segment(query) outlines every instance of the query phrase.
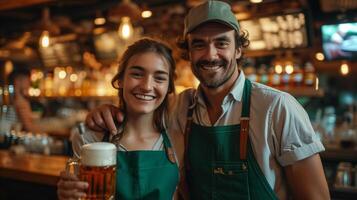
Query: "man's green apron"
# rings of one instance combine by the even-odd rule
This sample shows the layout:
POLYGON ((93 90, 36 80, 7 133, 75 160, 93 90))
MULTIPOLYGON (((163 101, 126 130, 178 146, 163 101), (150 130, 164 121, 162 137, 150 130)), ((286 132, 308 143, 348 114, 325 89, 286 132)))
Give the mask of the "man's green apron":
POLYGON ((214 199, 221 200, 225 199, 254 200, 263 200, 278 199, 268 183, 255 158, 248 138, 249 126, 249 112, 250 104, 251 82, 246 78, 242 99, 243 103, 241 118, 241 123, 237 125, 206 127, 192 123, 192 118, 193 108, 189 110, 186 128, 186 147, 185 151, 186 157, 186 170, 187 178, 191 199, 197 200, 202 199, 214 199))
POLYGON ((165 151, 117 151, 117 168, 116 191, 116 199, 121 200, 135 199, 146 200, 168 200, 172 199, 174 193, 179 179, 179 172, 171 146, 171 144, 166 134, 162 132, 165 151))

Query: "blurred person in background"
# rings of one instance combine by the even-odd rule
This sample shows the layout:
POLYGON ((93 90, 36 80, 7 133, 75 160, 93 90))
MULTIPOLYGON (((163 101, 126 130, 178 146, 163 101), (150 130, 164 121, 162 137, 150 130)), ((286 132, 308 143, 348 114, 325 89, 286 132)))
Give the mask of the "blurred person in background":
POLYGON ((31 75, 30 71, 26 68, 22 67, 18 67, 9 74, 8 79, 9 85, 12 85, 14 90, 13 102, 10 102, 14 107, 16 111, 17 123, 21 125, 21 129, 25 131, 36 133, 41 131, 41 127, 36 123, 35 123, 33 118, 33 114, 29 97, 29 91, 31 84, 30 75, 31 75))

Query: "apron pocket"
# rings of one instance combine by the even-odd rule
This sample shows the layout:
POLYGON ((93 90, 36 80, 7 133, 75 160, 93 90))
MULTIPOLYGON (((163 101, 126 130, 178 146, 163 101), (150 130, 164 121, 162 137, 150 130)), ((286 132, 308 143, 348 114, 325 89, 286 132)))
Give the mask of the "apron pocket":
POLYGON ((249 196, 248 170, 247 167, 248 166, 246 162, 240 162, 220 163, 218 162, 213 165, 212 169, 213 187, 212 193, 213 199, 242 199, 246 200, 250 199, 249 196))

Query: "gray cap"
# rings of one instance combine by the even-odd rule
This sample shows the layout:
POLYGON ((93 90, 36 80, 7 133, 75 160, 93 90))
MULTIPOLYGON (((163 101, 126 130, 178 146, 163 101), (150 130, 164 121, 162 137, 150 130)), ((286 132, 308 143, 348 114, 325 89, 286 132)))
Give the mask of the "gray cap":
POLYGON ((238 22, 234 14, 231 10, 231 9, 230 5, 226 3, 221 1, 217 1, 209 0, 204 3, 192 8, 187 15, 185 19, 184 28, 184 37, 200 25, 206 22, 212 21, 215 22, 221 23, 230 27, 236 31, 238 32, 239 31, 239 27, 238 22))

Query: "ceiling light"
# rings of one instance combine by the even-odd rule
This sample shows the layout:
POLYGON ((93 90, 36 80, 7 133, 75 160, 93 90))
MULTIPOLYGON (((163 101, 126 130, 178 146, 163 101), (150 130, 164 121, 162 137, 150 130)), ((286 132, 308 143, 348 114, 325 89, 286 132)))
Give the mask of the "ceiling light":
POLYGON ((141 15, 143 18, 150 18, 152 16, 152 12, 150 10, 146 10, 142 12, 141 15))
POLYGON ((264 0, 250 0, 251 3, 260 3, 264 0))

